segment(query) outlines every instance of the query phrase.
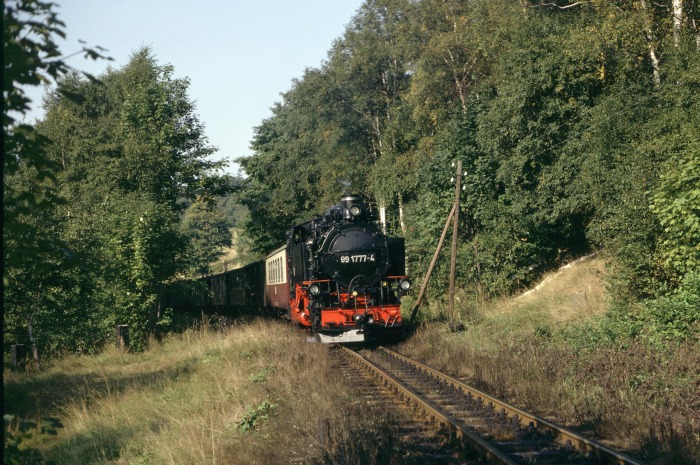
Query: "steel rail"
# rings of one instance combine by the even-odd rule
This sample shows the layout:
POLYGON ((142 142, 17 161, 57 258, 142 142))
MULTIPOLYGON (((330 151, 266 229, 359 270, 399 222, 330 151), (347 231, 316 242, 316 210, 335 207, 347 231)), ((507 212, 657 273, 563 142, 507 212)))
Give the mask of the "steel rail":
POLYGON ((565 447, 573 447, 583 455, 588 456, 592 454, 604 463, 623 465, 645 465, 632 458, 595 441, 586 438, 572 431, 552 423, 542 418, 527 412, 489 395, 437 370, 385 347, 378 348, 399 359, 412 365, 474 398, 492 406, 495 411, 499 411, 512 419, 517 419, 522 427, 532 426, 540 431, 545 431, 552 435, 555 443, 565 447))
POLYGON ((507 465, 518 465, 517 463, 477 435, 466 429, 457 421, 451 417, 430 401, 425 399, 419 395, 412 389, 402 383, 390 373, 383 369, 377 366, 357 352, 341 346, 344 353, 353 358, 359 364, 363 367, 370 370, 386 382, 392 386, 402 395, 408 398, 422 409, 428 415, 433 418, 442 425, 450 429, 454 434, 457 439, 470 443, 481 455, 485 459, 487 463, 507 465))

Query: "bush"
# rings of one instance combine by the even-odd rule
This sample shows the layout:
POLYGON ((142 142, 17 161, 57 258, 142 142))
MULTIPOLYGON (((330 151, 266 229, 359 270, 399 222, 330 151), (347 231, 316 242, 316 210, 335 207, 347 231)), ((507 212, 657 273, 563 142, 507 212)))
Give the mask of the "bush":
POLYGON ((679 343, 691 339, 697 340, 700 333, 700 273, 696 272, 687 274, 681 282, 681 286, 669 295, 648 302, 645 317, 644 337, 653 345, 663 349, 668 343, 679 343))

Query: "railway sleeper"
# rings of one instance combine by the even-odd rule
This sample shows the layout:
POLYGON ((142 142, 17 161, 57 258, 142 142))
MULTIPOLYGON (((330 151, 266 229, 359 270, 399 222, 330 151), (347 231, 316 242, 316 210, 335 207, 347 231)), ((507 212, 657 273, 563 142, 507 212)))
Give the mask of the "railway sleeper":
POLYGON ((544 451, 522 452, 516 452, 509 455, 514 457, 517 460, 525 463, 535 463, 545 465, 565 465, 569 464, 574 465, 580 465, 587 462, 580 454, 569 451, 564 451, 560 449, 549 449, 544 451))
POLYGON ((498 449, 506 453, 522 454, 529 452, 535 452, 542 453, 546 451, 546 448, 552 445, 546 441, 540 441, 536 440, 528 441, 522 441, 518 440, 516 441, 494 441, 493 444, 498 447, 498 449))

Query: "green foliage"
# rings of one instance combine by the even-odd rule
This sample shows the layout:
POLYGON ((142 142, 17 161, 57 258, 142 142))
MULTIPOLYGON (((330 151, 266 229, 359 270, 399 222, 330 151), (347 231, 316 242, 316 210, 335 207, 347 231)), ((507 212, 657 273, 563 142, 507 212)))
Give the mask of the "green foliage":
MULTIPOLYGON (((38 211, 43 214, 61 200, 53 183, 56 166, 46 155, 45 151, 49 140, 36 132, 32 126, 16 120, 29 111, 31 102, 23 90, 27 86, 36 86, 50 82, 72 69, 60 58, 61 54, 54 37, 64 37, 63 24, 59 19, 52 3, 30 0, 11 0, 3 3, 3 241, 3 288, 14 284, 8 270, 28 264, 40 275, 46 270, 42 265, 44 252, 58 247, 54 239, 44 236, 33 238, 35 231, 29 219, 38 211), (31 184, 30 179, 39 181, 31 184)), ((92 49, 84 48, 83 52, 94 59, 102 56, 92 49)))
POLYGON ((679 287, 668 295, 649 300, 632 306, 615 307, 597 319, 594 323, 578 327, 567 328, 559 333, 571 342, 578 350, 594 350, 602 346, 610 346, 620 348, 627 348, 636 343, 641 343, 651 348, 657 353, 662 354, 686 342, 694 343, 700 341, 700 278, 697 272, 686 275, 679 287))
MULTIPOLYGON (((162 315, 159 302, 167 283, 190 269, 195 258, 187 250, 203 250, 191 232, 202 224, 180 230, 180 214, 185 205, 197 199, 210 201, 232 190, 228 180, 216 173, 224 164, 206 159, 215 150, 208 145, 202 125, 194 113, 194 105, 187 95, 188 79, 175 79, 173 67, 159 65, 148 49, 135 53, 123 69, 110 69, 98 80, 68 73, 68 66, 37 62, 33 72, 45 71, 60 83, 45 99, 46 116, 35 128, 7 127, 11 118, 5 118, 6 147, 4 181, 6 187, 4 237, 6 296, 3 334, 7 343, 27 341, 26 329, 31 331, 42 352, 94 351, 110 340, 114 324, 129 324, 133 349, 141 350, 162 315)), ((44 39, 63 32, 49 5, 36 2, 17 2, 25 14, 47 14, 48 33, 32 20, 8 30, 27 35, 27 27, 44 39)), ((23 74, 7 67, 5 83, 34 83, 23 74)), ((24 111, 21 91, 9 90, 4 95, 17 97, 14 111, 24 111)), ((12 7, 5 7, 8 24, 15 20, 12 7)), ((5 30, 5 46, 13 45, 5 30)), ((31 42, 19 43, 21 47, 32 47, 31 42)), ((48 58, 57 56, 46 50, 48 58)))
POLYGON ((700 71, 700 58, 696 55, 693 59, 681 64, 676 71, 676 84, 664 87, 663 92, 665 111, 654 123, 658 130, 656 140, 649 140, 652 149, 666 153, 665 160, 659 166, 660 175, 658 184, 650 192, 650 208, 658 220, 661 228, 660 234, 656 237, 661 259, 673 275, 681 277, 686 274, 696 272, 700 267, 700 135, 700 100, 698 93, 700 82, 698 75, 700 71))
POLYGON ((659 187, 653 193, 651 210, 658 216, 663 231, 659 238, 661 251, 665 264, 681 275, 700 269, 700 186, 700 146, 695 138, 695 147, 683 151, 676 157, 671 158, 666 164, 659 187))
POLYGON ((700 341, 700 273, 697 271, 686 274, 680 286, 669 295, 648 302, 644 328, 644 333, 649 342, 658 349, 663 349, 670 343, 678 343, 688 340, 700 341))
POLYGON ((181 224, 181 231, 189 243, 187 252, 196 273, 205 274, 209 273, 209 265, 222 255, 224 247, 230 247, 232 243, 231 233, 226 220, 220 210, 204 202, 198 201, 190 205, 184 214, 181 224))
POLYGON ((46 100, 47 116, 38 128, 54 140, 49 152, 61 167, 57 176, 68 205, 59 210, 63 237, 73 250, 78 251, 86 271, 84 279, 95 284, 82 305, 96 309, 103 339, 109 336, 109 328, 116 324, 129 324, 133 349, 140 351, 162 315, 159 302, 167 283, 177 275, 191 268, 195 259, 188 251, 202 252, 202 243, 193 234, 199 225, 180 226, 180 213, 185 203, 198 199, 212 199, 225 193, 231 188, 227 180, 216 173, 223 163, 206 160, 214 150, 207 145, 202 126, 194 114, 194 106, 187 96, 188 80, 174 78, 172 67, 158 65, 148 49, 134 53, 130 62, 120 70, 109 69, 98 84, 72 75, 61 81, 61 88, 46 100), (60 91, 82 96, 78 101, 64 98, 60 91))
MULTIPOLYGON (((89 318, 84 318, 86 312, 72 310, 89 284, 80 279, 80 268, 75 259, 75 254, 61 238, 59 233, 60 227, 55 217, 57 210, 66 203, 57 183, 56 173, 59 165, 47 154, 52 141, 29 124, 16 121, 30 110, 31 101, 24 92, 24 86, 47 84, 72 70, 61 58, 55 37, 64 37, 63 24, 58 18, 52 3, 29 0, 3 2, 3 218, 3 286, 4 290, 3 335, 6 344, 17 342, 34 344, 37 337, 56 332, 58 339, 71 340, 62 349, 85 345, 86 341, 95 338, 90 334, 94 327, 89 318), (48 321, 65 321, 66 327, 49 328, 48 321), (69 326, 75 316, 85 320, 81 327, 69 326)), ((104 58, 99 51, 85 47, 81 50, 86 56, 95 59, 104 58)))
POLYGON ((159 316, 158 300, 165 283, 182 268, 181 251, 186 243, 180 235, 177 214, 167 207, 132 193, 116 201, 111 207, 110 224, 103 224, 99 231, 99 239, 102 244, 101 252, 105 260, 98 279, 99 287, 93 297, 107 317, 111 327, 116 324, 129 324, 131 345, 134 350, 141 350, 149 334, 153 332, 159 316))
POLYGON ((244 206, 240 204, 237 193, 241 188, 244 181, 243 178, 239 176, 229 177, 228 176, 229 186, 232 192, 225 196, 219 198, 216 202, 217 209, 223 214, 229 227, 234 228, 239 227, 246 217, 247 210, 244 206))
POLYGON ((4 464, 9 465, 49 465, 55 463, 51 461, 45 461, 41 453, 37 450, 27 446, 26 443, 40 435, 51 435, 55 436, 62 425, 56 418, 42 418, 40 422, 22 421, 20 423, 14 415, 6 414, 3 415, 4 427, 4 464))
POLYGON ((273 116, 258 126, 252 145, 256 155, 238 161, 248 175, 242 191, 241 201, 250 211, 250 220, 243 226, 257 252, 266 253, 283 242, 286 230, 293 224, 307 220, 336 202, 341 194, 351 192, 372 195, 379 204, 394 209, 411 193, 413 161, 405 152, 414 148, 415 134, 403 127, 410 122, 410 112, 402 106, 400 95, 407 90, 408 81, 406 55, 413 54, 418 50, 401 41, 402 19, 406 1, 376 0, 365 4, 343 38, 335 43, 329 54, 329 61, 319 69, 308 69, 301 80, 295 81, 291 90, 284 94, 282 103, 273 108, 273 116), (382 41, 382 34, 392 34, 396 41, 382 41))
POLYGON ((248 380, 255 383, 265 383, 270 375, 274 373, 276 369, 274 365, 269 366, 265 367, 256 373, 251 375, 248 380))
POLYGON ((263 423, 267 421, 270 417, 274 415, 277 405, 266 400, 256 407, 248 407, 244 416, 236 422, 235 427, 243 433, 248 433, 253 432, 259 429, 263 423))

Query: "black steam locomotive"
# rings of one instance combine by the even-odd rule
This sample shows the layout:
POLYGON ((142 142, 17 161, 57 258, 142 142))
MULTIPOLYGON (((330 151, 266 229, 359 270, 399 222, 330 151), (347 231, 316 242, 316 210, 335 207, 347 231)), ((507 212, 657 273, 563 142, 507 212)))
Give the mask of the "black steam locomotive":
POLYGON ((411 283, 405 275, 403 238, 387 238, 378 227, 375 213, 360 195, 346 195, 341 198, 341 203, 331 208, 319 217, 296 226, 289 231, 287 243, 281 252, 287 255, 289 296, 288 312, 292 320, 302 325, 311 327, 318 338, 329 342, 338 341, 363 340, 374 331, 397 330, 401 325, 400 299, 410 288, 411 283))

